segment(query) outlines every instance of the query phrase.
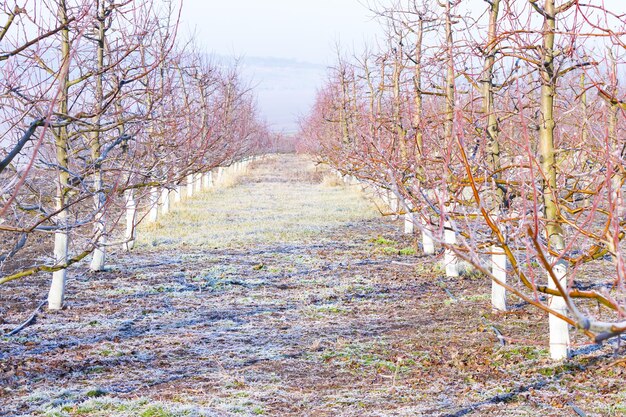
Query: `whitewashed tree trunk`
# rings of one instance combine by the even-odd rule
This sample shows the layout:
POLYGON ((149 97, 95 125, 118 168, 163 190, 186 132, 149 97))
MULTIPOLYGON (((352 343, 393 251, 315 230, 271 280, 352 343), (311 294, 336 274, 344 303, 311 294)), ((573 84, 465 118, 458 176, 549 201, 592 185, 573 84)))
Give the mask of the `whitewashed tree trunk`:
POLYGON ((432 233, 430 229, 431 225, 426 219, 421 218, 422 228, 422 245, 424 254, 429 255, 435 255, 435 242, 432 233))
POLYGON ((415 233, 415 222, 416 218, 414 213, 411 211, 413 207, 410 201, 402 201, 405 209, 404 220, 404 233, 407 234, 411 234, 411 235, 415 233))
POLYGON ((217 170, 217 176, 216 181, 218 186, 221 186, 224 178, 224 168, 222 167, 218 167, 217 170))
POLYGON ((207 190, 211 187, 210 186, 209 172, 206 172, 202 174, 202 188, 203 190, 207 190))
POLYGON ((202 174, 200 173, 196 173, 198 174, 194 174, 194 191, 198 193, 202 191, 202 174))
POLYGON ((136 202, 134 196, 134 190, 127 190, 124 192, 126 215, 126 223, 125 238, 124 249, 127 251, 133 250, 136 238, 136 231, 135 224, 137 207, 136 206, 136 202))
POLYGON ((169 213, 170 209, 170 189, 164 187, 161 193, 161 213, 164 215, 169 213))
POLYGON ((183 193, 183 188, 181 185, 177 185, 175 189, 174 200, 174 202, 179 203, 181 202, 183 193))
POLYGON ((95 219, 96 245, 92 255, 92 259, 90 265, 90 270, 95 272, 104 271, 106 259, 106 246, 105 223, 105 217, 103 211, 106 201, 106 196, 101 190, 102 183, 97 180, 95 186, 98 191, 94 197, 95 203, 95 208, 97 212, 95 219))
MULTIPOLYGON (((550 354, 552 359, 557 360, 561 360, 566 359, 569 355, 570 340, 569 333, 569 327, 568 323, 550 313, 549 318, 550 344, 550 354)), ((554 273, 559 281, 562 287, 566 288, 567 284, 566 280, 567 264, 561 260, 556 263, 553 269, 554 273)), ((549 307, 554 310, 563 315, 567 315, 567 307, 563 297, 550 296, 549 307)), ((552 289, 556 289, 556 285, 550 277, 548 277, 549 282, 548 287, 552 289)))
MULTIPOLYGON (((492 273, 495 278, 504 283, 506 283, 507 275, 506 266, 507 268, 507 258, 503 248, 495 245, 491 247, 492 253, 492 273)), ((506 298, 506 289, 494 280, 492 282, 492 307, 497 310, 502 311, 507 311, 506 298)))
POLYGON ((106 262, 106 239, 104 227, 104 222, 101 218, 96 225, 99 235, 97 239, 96 247, 93 252, 91 261, 90 266, 90 270, 96 272, 104 271, 106 262))
POLYGON ((191 198, 193 196, 194 192, 194 178, 193 174, 189 174, 188 176, 187 174, 187 197, 191 198))
POLYGON ((393 192, 389 192, 389 205, 391 212, 395 214, 394 219, 398 220, 399 204, 399 200, 397 196, 393 192))
MULTIPOLYGON (((69 236, 68 231, 65 227, 67 226, 68 215, 67 210, 62 210, 58 215, 57 225, 61 228, 55 232, 54 247, 55 264, 58 265, 66 264, 68 260, 69 240, 69 236)), ((67 275, 67 271, 65 268, 53 273, 52 281, 48 296, 48 308, 51 310, 59 310, 63 308, 67 275)))
MULTIPOLYGON (((444 261, 446 272, 446 277, 459 277, 458 259, 452 250, 446 247, 444 251, 444 261)), ((452 246, 456 244, 456 234, 452 227, 451 222, 444 222, 444 242, 448 245, 452 246)))
POLYGON ((155 187, 151 187, 150 192, 150 209, 148 218, 150 222, 156 222, 158 219, 158 211, 159 193, 158 189, 155 187))
POLYGON ((404 214, 404 233, 407 234, 413 234, 415 231, 415 217, 414 213, 408 212, 404 214))

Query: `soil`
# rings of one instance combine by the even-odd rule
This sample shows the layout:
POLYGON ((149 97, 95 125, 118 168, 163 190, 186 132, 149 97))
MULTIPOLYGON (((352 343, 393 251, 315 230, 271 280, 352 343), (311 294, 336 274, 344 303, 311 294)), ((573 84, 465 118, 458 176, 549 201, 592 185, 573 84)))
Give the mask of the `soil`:
MULTIPOLYGON (((86 262, 72 269, 66 308, 57 312, 40 311, 34 323, 12 337, 7 334, 28 318, 47 293, 48 277, 43 275, 13 282, 0 289, 0 416, 451 416, 626 416, 626 365, 616 344, 594 345, 576 335, 574 356, 564 363, 551 362, 547 349, 547 316, 513 298, 511 312, 497 314, 490 311, 490 281, 472 272, 453 279, 444 277, 437 258, 413 254, 413 238, 400 233, 401 221, 354 209, 354 187, 322 185, 324 175, 303 158, 289 155, 268 158, 253 165, 248 175, 226 190, 194 201, 206 204, 213 198, 240 200, 252 194, 257 201, 275 192, 278 185, 300 191, 292 196, 303 209, 295 214, 304 226, 302 233, 284 230, 281 239, 267 238, 267 232, 239 229, 235 223, 246 217, 234 203, 224 204, 223 214, 204 209, 204 215, 194 215, 190 229, 210 235, 209 225, 217 218, 228 218, 239 235, 231 242, 198 242, 198 238, 173 238, 165 225, 148 229, 151 238, 131 253, 114 252, 109 272, 89 274, 86 262), (345 194, 345 205, 328 214, 327 222, 309 222, 306 191, 321 197, 332 194, 345 194)), ((268 204, 268 212, 280 209, 274 196, 268 204)), ((262 228, 272 228, 265 218, 262 228)))

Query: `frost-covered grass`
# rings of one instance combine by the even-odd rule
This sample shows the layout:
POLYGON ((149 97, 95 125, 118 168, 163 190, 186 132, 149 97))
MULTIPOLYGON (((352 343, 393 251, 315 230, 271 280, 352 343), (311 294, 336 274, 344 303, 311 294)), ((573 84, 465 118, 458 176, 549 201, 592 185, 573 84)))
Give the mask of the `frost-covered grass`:
MULTIPOLYGON (((93 398, 80 402, 70 402, 60 405, 52 406, 46 411, 42 415, 46 417, 72 417, 76 416, 87 417, 206 417, 219 416, 218 412, 201 406, 155 401, 144 398, 132 400, 128 400, 106 397, 100 397, 98 398, 93 398)), ((85 394, 89 398, 89 392, 85 394)))
POLYGON ((197 195, 175 206, 171 213, 156 223, 142 226, 139 231, 139 246, 145 248, 160 246, 176 247, 182 244, 202 247, 217 248, 238 247, 253 244, 271 244, 279 242, 294 242, 311 239, 329 227, 337 226, 356 220, 372 218, 379 216, 371 202, 366 199, 358 187, 347 187, 336 184, 322 184, 324 176, 309 160, 294 156, 281 158, 280 162, 275 160, 261 162, 252 172, 251 176, 242 178, 236 186, 226 188, 222 187, 197 195), (308 181, 294 181, 290 177, 294 172, 308 181), (264 181, 268 176, 278 174, 279 181, 264 181))
MULTIPOLYGON (((489 305, 490 281, 473 272, 456 279, 447 279, 436 257, 414 257, 412 238, 401 233, 401 220, 381 219, 355 187, 341 185, 302 158, 283 156, 259 163, 239 185, 198 196, 175 210, 168 225, 145 226, 142 244, 136 251, 110 256, 116 267, 106 272, 91 275, 84 266, 71 276, 67 309, 55 313, 42 311, 35 322, 16 337, 0 336, 0 415, 79 417, 110 416, 336 416, 340 417, 482 415, 509 417, 575 415, 574 405, 590 416, 623 416, 626 409, 623 383, 626 370, 610 344, 557 365, 550 361, 546 342, 546 321, 531 308, 519 304, 508 314, 493 314, 489 305), (257 222, 235 216, 242 208, 259 207, 246 213, 257 222), (492 327, 499 329, 509 342, 501 347, 492 327)), ((21 314, 4 316, 0 331, 14 328, 32 313, 21 305, 25 296, 36 301, 42 295, 40 282, 32 279, 33 285, 14 288, 4 300, 21 314)))

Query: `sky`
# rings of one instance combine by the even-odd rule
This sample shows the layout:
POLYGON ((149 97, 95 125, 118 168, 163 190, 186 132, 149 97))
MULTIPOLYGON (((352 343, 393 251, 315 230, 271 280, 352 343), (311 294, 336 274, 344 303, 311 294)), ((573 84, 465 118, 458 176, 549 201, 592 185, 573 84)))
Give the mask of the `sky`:
POLYGON ((373 13, 358 0, 183 0, 182 25, 183 30, 196 28, 199 42, 207 48, 221 55, 246 55, 258 57, 275 57, 328 65, 333 59, 335 42, 339 41, 345 46, 362 44, 364 39, 371 39, 371 33, 378 29, 377 23, 372 19, 373 13))
MULTIPOLYGON (((338 44, 342 51, 361 51, 364 44, 375 45, 376 35, 381 33, 380 22, 374 18, 374 13, 366 7, 366 3, 391 4, 395 0, 181 0, 183 4, 180 29, 184 39, 194 32, 197 45, 220 58, 242 57, 242 73, 257 93, 259 110, 274 130, 295 134, 298 129, 298 118, 306 114, 312 106, 317 88, 322 85, 327 73, 326 68, 336 61, 338 44)), ((604 4, 611 10, 626 13, 626 0, 591 0, 595 4, 604 4)), ((485 0, 465 0, 461 6, 465 11, 473 9, 484 11, 485 0)))
POLYGON ((197 44, 205 50, 220 57, 243 57, 242 73, 256 89, 260 111, 274 129, 288 133, 297 132, 297 118, 306 114, 313 102, 317 88, 321 86, 326 74, 326 67, 334 63, 338 43, 345 49, 360 50, 365 42, 370 42, 379 29, 372 12, 358 0, 184 0, 181 18, 181 29, 183 36, 194 32, 197 44))

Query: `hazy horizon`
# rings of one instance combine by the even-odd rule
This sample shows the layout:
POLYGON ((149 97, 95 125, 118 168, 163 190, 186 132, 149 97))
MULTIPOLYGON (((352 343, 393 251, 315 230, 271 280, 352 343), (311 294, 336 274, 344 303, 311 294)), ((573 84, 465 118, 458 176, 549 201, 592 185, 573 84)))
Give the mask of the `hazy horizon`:
POLYGON ((286 0, 238 0, 228 3, 215 0, 183 0, 181 27, 183 37, 195 34, 195 41, 211 55, 231 60, 240 59, 243 77, 256 88, 259 111, 274 130, 290 133, 297 131, 299 116, 307 113, 313 103, 316 91, 322 84, 326 76, 326 67, 332 65, 337 54, 337 43, 347 48, 359 50, 366 41, 370 41, 378 30, 378 24, 373 21, 373 14, 357 0, 319 0, 314 2, 286 0))

